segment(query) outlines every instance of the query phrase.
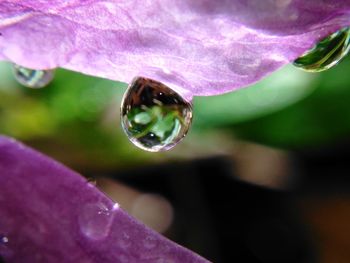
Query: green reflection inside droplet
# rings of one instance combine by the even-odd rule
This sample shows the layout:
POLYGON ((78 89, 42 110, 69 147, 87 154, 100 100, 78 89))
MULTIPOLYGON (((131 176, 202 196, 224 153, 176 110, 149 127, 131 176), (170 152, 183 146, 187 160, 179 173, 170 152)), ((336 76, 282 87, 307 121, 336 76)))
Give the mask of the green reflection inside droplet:
POLYGON ((131 109, 127 115, 127 119, 129 124, 128 132, 136 139, 143 143, 146 147, 152 147, 159 144, 168 144, 172 142, 178 135, 181 129, 181 125, 184 121, 179 110, 179 109, 169 106, 162 105, 162 106, 155 105, 150 107, 135 108, 131 109))
POLYGON ((142 77, 136 77, 129 86, 122 100, 121 110, 122 126, 128 137, 131 142, 138 147, 147 151, 156 152, 169 150, 182 140, 187 133, 192 121, 192 105, 173 90, 158 81, 142 77))
POLYGON ((41 88, 49 84, 53 78, 54 72, 53 74, 53 70, 35 70, 23 67, 18 65, 14 65, 13 69, 14 71, 14 75, 17 81, 21 84, 27 87, 32 88, 41 88))
POLYGON ((318 72, 326 70, 334 66, 340 62, 348 53, 350 49, 350 27, 346 27, 334 33, 322 40, 310 50, 300 57, 294 61, 294 65, 306 71, 313 72, 318 72))

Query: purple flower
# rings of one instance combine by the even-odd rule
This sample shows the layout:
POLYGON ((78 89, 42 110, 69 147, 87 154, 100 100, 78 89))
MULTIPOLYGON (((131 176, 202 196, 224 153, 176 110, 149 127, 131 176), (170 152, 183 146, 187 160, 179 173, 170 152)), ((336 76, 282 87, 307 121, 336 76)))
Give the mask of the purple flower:
MULTIPOLYGON (((127 82, 139 75, 163 82, 189 98, 195 95, 211 95, 223 93, 249 85, 298 57, 313 46, 318 40, 339 29, 350 24, 350 0, 142 0, 1 0, 0 5, 0 60, 6 60, 33 69, 65 68, 96 76, 127 82)), ((10 262, 42 263, 69 262, 79 263, 102 262, 106 263, 127 262, 208 262, 202 258, 162 237, 134 220, 109 199, 76 173, 11 139, 0 137, 0 255, 10 262)))
POLYGON ((0 254, 6 262, 47 263, 63 262, 68 263, 90 263, 97 262, 110 263, 139 262, 160 263, 209 262, 202 258, 172 242, 137 222, 129 216, 96 188, 79 175, 60 164, 11 139, 0 136, 0 254))
POLYGON ((317 41, 342 27, 350 24, 350 0, 197 0, 156 0, 152 1, 130 0, 69 0, 6 0, 0 2, 0 59, 8 60, 26 67, 40 69, 62 67, 92 75, 128 82, 136 75, 153 78, 170 86, 187 96, 220 94, 245 86, 257 81, 268 74, 295 59, 314 45, 317 41))

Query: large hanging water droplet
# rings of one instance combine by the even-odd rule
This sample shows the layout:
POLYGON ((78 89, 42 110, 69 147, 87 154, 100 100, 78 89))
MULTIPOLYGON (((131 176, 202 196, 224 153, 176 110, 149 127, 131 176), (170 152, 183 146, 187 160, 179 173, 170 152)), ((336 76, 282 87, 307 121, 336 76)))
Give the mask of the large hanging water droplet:
POLYGON ((294 65, 306 71, 313 72, 318 72, 326 70, 334 66, 340 62, 349 52, 350 48, 350 27, 346 27, 334 33, 322 40, 317 44, 310 50, 294 61, 294 65))
POLYGON ((130 141, 143 150, 154 152, 169 150, 182 140, 187 133, 191 124, 192 118, 192 107, 191 103, 182 98, 178 93, 161 83, 147 78, 138 77, 133 80, 125 94, 122 102, 121 111, 121 120, 123 128, 127 135, 130 141))
POLYGON ((35 89, 42 88, 49 84, 52 80, 54 76, 54 70, 35 70, 27 68, 15 64, 13 65, 14 75, 15 77, 18 82, 24 86, 35 89))

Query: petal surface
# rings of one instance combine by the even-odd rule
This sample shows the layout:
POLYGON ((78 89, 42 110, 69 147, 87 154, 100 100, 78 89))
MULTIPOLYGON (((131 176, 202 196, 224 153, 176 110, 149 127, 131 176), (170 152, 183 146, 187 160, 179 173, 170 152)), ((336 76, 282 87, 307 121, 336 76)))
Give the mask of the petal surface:
POLYGON ((204 259, 149 229, 129 216, 94 186, 87 182, 83 177, 60 164, 12 139, 0 136, 0 255, 6 262, 47 263, 63 262, 86 263, 112 263, 139 262, 160 263, 209 262, 204 259))
POLYGON ((6 0, 0 2, 0 59, 8 60, 27 67, 38 69, 61 67, 96 76, 127 82, 139 75, 160 81, 189 97, 196 95, 213 95, 228 92, 251 84, 300 56, 320 39, 341 28, 350 24, 350 0, 221 0, 121 0, 52 0, 6 0))

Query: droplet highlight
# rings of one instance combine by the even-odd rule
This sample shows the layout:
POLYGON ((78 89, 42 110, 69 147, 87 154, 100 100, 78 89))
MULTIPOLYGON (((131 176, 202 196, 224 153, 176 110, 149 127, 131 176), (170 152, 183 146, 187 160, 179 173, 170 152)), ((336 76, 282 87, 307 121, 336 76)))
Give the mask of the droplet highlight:
POLYGON ((4 245, 8 243, 9 241, 8 237, 6 236, 4 236, 0 235, 0 244, 3 244, 4 245))
POLYGON ((15 78, 20 84, 26 87, 36 89, 42 88, 48 85, 52 80, 54 76, 54 70, 37 70, 31 69, 14 64, 13 66, 13 70, 15 78))
POLYGON ((114 208, 110 209, 102 203, 90 203, 92 204, 87 204, 83 206, 79 214, 79 224, 81 232, 87 237, 94 240, 99 240, 103 239, 107 237, 110 231, 114 216, 113 210, 114 208))
POLYGON ((309 72, 320 72, 329 69, 334 66, 338 64, 349 52, 350 48, 350 27, 346 27, 338 31, 323 39, 310 50, 294 61, 293 65, 299 68, 309 72))
POLYGON ((5 262, 1 259, 10 258, 12 258, 14 254, 14 251, 10 248, 9 243, 10 245, 10 241, 9 237, 3 234, 1 235, 0 233, 0 263, 4 263, 5 262))
POLYGON ((93 186, 97 186, 97 179, 93 177, 89 177, 88 179, 87 177, 87 181, 89 185, 93 186))
POLYGON ((121 108, 121 120, 122 126, 130 141, 138 147, 144 150, 152 152, 166 151, 172 148, 182 140, 186 136, 192 121, 192 104, 184 99, 176 92, 160 82, 151 79, 140 77, 136 77, 129 86, 123 98, 121 108))

